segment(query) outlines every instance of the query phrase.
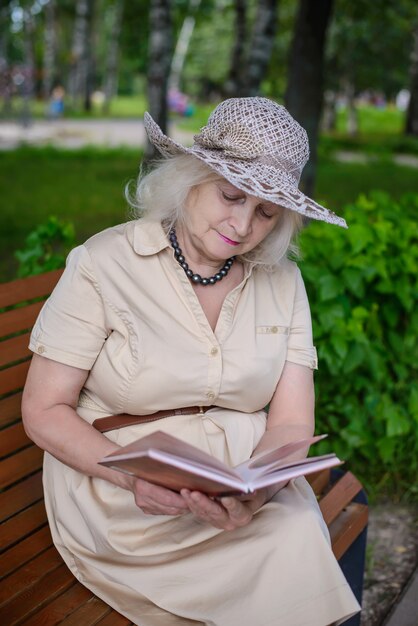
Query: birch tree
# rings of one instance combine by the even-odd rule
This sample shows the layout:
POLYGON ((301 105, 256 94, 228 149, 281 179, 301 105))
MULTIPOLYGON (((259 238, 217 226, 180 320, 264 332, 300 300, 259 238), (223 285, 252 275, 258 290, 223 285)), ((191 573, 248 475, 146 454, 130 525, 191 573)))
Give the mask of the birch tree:
POLYGON ((179 90, 181 75, 188 49, 195 25, 195 14, 200 6, 201 0, 190 0, 189 3, 188 14, 184 20, 178 37, 172 60, 169 81, 169 88, 179 90))
POLYGON ((117 94, 118 78, 118 70, 119 60, 120 38, 124 4, 124 0, 115 0, 112 9, 113 9, 112 24, 110 32, 107 54, 104 81, 104 96, 103 111, 108 114, 111 100, 117 94))
POLYGON ((270 60, 277 28, 277 22, 278 0, 260 0, 257 4, 257 10, 253 28, 250 46, 247 59, 246 70, 246 74, 244 80, 245 91, 247 96, 255 96, 259 94, 261 83, 265 75, 270 60))
POLYGON ((34 42, 34 29, 35 31, 34 17, 29 8, 24 10, 24 19, 23 23, 24 31, 24 37, 23 41, 24 51, 24 70, 23 93, 22 124, 25 126, 29 126, 31 122, 31 103, 33 99, 34 93, 35 65, 34 42))
POLYGON ((56 46, 56 0, 49 0, 49 1, 45 8, 44 46, 43 51, 43 82, 42 89, 44 98, 47 102, 51 94, 53 86, 55 74, 56 46))
POLYGON ((250 42, 246 45, 248 28, 247 21, 248 5, 247 0, 234 0, 235 16, 235 37, 232 50, 230 71, 225 87, 226 93, 231 96, 254 96, 259 94, 261 83, 265 76, 272 53, 277 26, 277 16, 279 0, 259 0, 256 4, 256 12, 251 31, 250 42))
POLYGON ((10 71, 8 53, 8 42, 9 38, 8 23, 9 16, 7 10, 3 9, 0 13, 0 95, 3 100, 3 104, 1 114, 8 117, 12 112, 12 88, 10 71))
POLYGON ((91 91, 92 52, 91 41, 92 34, 93 14, 95 0, 77 0, 76 7, 76 13, 74 22, 73 39, 71 54, 71 65, 68 86, 69 95, 74 107, 80 99, 84 99, 85 108, 89 108, 91 91))
MULTIPOLYGON (((148 58, 148 65, 147 86, 149 107, 149 111, 153 118, 159 125, 162 128, 163 132, 167 132, 167 95, 172 53, 172 28, 171 5, 170 0, 151 0, 149 22, 150 28, 148 58)), ((154 149, 149 143, 146 150, 146 158, 154 157, 154 149)))

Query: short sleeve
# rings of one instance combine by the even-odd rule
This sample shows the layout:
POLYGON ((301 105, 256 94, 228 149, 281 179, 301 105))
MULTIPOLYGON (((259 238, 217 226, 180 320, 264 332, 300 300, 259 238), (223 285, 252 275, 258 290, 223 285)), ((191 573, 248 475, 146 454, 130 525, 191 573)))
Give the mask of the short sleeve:
POLYGON ((29 347, 34 352, 55 361, 90 371, 108 335, 105 325, 105 313, 100 291, 94 276, 90 256, 87 250, 83 245, 73 249, 68 257, 65 271, 51 295, 44 305, 32 330, 29 347))
POLYGON ((297 270, 295 296, 291 326, 289 332, 288 348, 286 360, 298 364, 304 365, 314 369, 318 368, 316 350, 313 344, 311 315, 306 291, 300 270, 297 270))

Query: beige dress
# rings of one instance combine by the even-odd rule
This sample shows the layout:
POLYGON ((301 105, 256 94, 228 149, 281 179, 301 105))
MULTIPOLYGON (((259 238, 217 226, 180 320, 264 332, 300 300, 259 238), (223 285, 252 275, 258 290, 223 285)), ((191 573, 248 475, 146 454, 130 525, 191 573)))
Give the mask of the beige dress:
MULTIPOLYGON (((79 404, 78 413, 90 423, 98 417, 119 413, 143 414, 184 406, 217 405, 204 415, 176 416, 107 433, 108 438, 122 445, 156 430, 167 431, 234 465, 248 458, 265 430, 265 407, 271 399, 286 360, 316 368, 316 354, 312 342, 309 308, 301 276, 296 265, 288 261, 272 274, 247 265, 243 281, 225 299, 214 333, 211 329, 193 289, 176 260, 159 223, 137 221, 114 227, 92 238, 70 254, 65 273, 41 313, 31 335, 31 350, 64 364, 90 370, 79 404)), ((257 512, 248 526, 227 532, 195 520, 191 514, 173 517, 145 515, 135 504, 132 494, 100 479, 90 478, 70 468, 46 453, 44 465, 45 501, 54 542, 71 571, 88 588, 140 626, 324 626, 342 621, 360 609, 330 549, 328 532, 309 484, 302 478, 293 481, 257 512)))

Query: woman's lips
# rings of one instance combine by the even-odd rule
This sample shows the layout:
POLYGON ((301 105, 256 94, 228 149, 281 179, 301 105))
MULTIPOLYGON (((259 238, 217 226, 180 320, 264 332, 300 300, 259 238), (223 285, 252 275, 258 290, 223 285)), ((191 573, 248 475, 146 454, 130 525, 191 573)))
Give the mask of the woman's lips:
POLYGON ((240 242, 235 242, 237 241, 232 240, 225 236, 219 233, 218 233, 222 240, 229 245, 234 246, 236 246, 240 244, 240 242))

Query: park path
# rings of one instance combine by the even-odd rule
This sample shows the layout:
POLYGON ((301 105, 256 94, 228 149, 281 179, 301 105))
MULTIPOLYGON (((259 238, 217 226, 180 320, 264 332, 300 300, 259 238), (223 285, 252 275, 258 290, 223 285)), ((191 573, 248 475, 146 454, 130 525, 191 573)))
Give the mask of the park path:
MULTIPOLYGON (((0 150, 11 150, 23 144, 42 146, 51 145, 62 148, 76 149, 88 145, 111 147, 126 146, 138 149, 144 147, 146 135, 142 120, 138 119, 116 120, 36 120, 27 127, 15 122, 0 122, 0 150)), ((193 133, 178 130, 173 123, 170 128, 170 135, 176 140, 190 146, 193 142, 193 133)))
MULTIPOLYGON (((11 150, 23 144, 42 146, 51 145, 62 148, 75 149, 88 145, 111 147, 124 146, 141 149, 145 144, 146 137, 142 119, 109 120, 35 120, 28 128, 17 122, 0 121, 0 150, 11 150)), ((349 151, 337 151, 334 156, 338 161, 367 164, 373 157, 361 152, 349 151)), ((171 137, 184 145, 189 146, 193 144, 193 133, 179 129, 175 123, 171 123, 169 132, 171 137)), ((414 168, 418 168, 418 156, 406 154, 396 154, 392 157, 395 164, 414 168)))

